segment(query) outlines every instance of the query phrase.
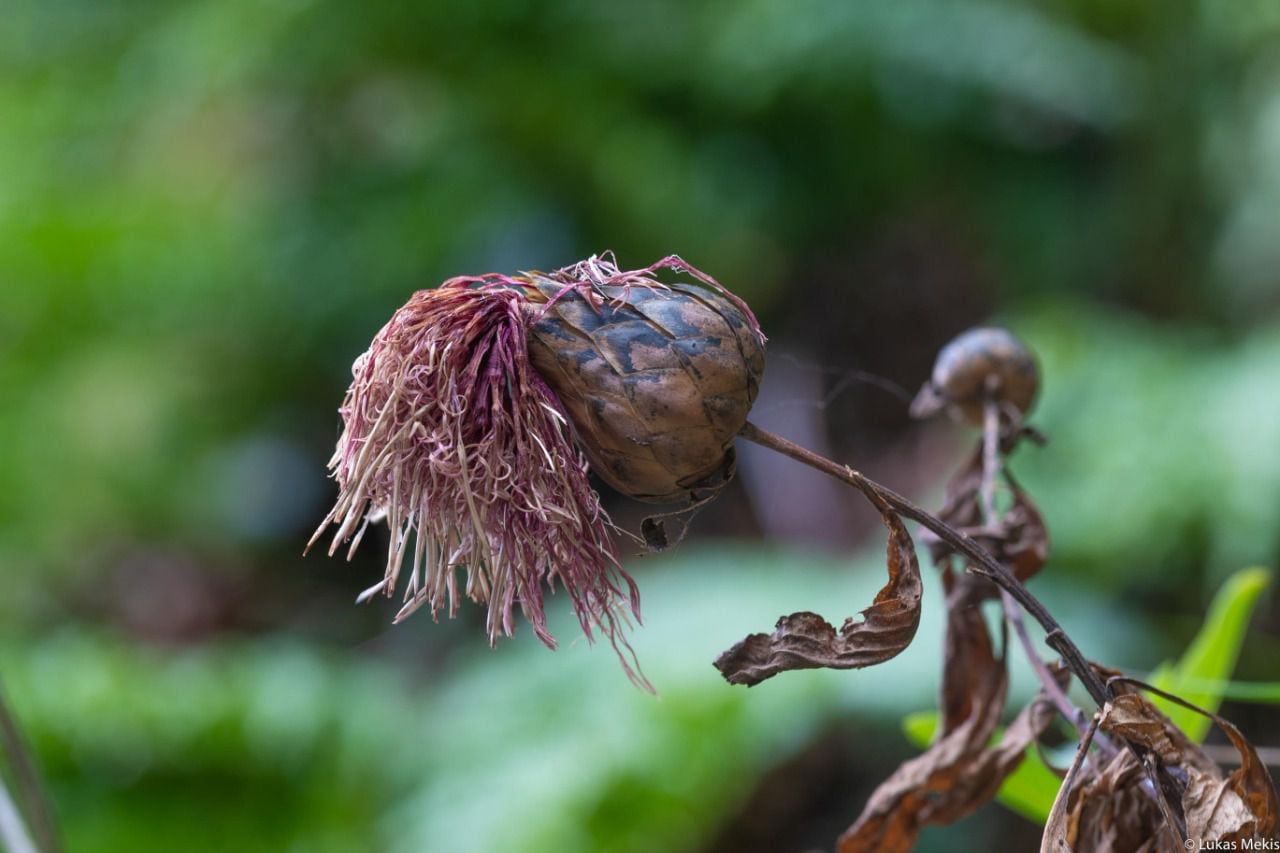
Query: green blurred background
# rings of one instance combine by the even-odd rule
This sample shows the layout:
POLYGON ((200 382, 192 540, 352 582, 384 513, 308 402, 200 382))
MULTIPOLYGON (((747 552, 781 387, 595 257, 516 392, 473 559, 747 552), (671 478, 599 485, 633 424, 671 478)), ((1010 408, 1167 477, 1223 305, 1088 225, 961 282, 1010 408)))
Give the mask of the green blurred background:
MULTIPOLYGON (((0 34, 0 677, 45 775, 66 848, 75 851, 793 851, 830 847, 877 783, 914 750, 898 732, 902 715, 931 706, 939 678, 941 596, 930 573, 921 634, 904 656, 871 671, 790 673, 749 691, 724 684, 709 663, 726 646, 795 609, 818 609, 835 622, 867 605, 884 574, 875 514, 815 475, 743 447, 741 476, 672 555, 628 560, 643 589, 646 623, 634 642, 660 699, 633 689, 608 651, 577 640, 563 595, 553 602, 562 649, 551 654, 527 634, 488 650, 479 607, 436 625, 424 614, 392 630, 394 603, 352 604, 380 572, 381 530, 351 564, 300 551, 335 492, 324 473, 352 360, 408 294, 454 274, 556 267, 609 248, 630 268, 676 251, 751 301, 771 337, 769 375, 754 418, 933 504, 973 436, 954 424, 911 425, 901 399, 848 373, 865 371, 914 389, 945 339, 979 321, 1007 322, 1039 351, 1047 379, 1035 421, 1053 441, 1020 451, 1013 464, 1046 513, 1055 545, 1050 568, 1033 583, 1092 657, 1143 672, 1183 648, 1222 578, 1245 564, 1276 565, 1280 538, 1280 5, 1260 0, 1003 0, 465 3, 357 4, 332 0, 5 2, 0 34)), ((927 831, 923 851, 1034 847, 1039 829, 993 804, 957 831, 927 831)), ((1270 592, 1249 632, 1237 677, 1277 680, 1280 621, 1270 592)), ((1280 743, 1274 710, 1227 704, 1254 742, 1280 743)), ((634 529, 647 509, 607 496, 616 519, 634 529)), ((1031 689, 1015 651, 1017 697, 1031 689)))

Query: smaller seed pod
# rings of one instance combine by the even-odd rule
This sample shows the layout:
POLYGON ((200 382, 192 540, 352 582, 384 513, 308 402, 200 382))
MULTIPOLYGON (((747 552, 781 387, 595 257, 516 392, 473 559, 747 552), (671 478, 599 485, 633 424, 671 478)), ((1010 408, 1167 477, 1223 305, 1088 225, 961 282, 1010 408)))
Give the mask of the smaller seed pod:
POLYGON ((1039 386, 1039 372, 1035 358, 1030 349, 1008 330, 997 327, 978 327, 963 332, 940 350, 931 377, 922 387, 911 406, 910 413, 914 418, 927 418, 945 410, 977 427, 983 424, 985 402, 989 399, 999 404, 1001 420, 1006 423, 1019 423, 1033 405, 1039 386))

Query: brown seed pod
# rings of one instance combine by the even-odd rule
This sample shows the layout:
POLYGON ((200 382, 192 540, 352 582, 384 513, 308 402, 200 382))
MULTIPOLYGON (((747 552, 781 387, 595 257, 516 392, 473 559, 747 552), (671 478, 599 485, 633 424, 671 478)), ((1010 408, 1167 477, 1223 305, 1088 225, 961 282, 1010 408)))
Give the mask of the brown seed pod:
POLYGON ((734 472, 733 441, 755 400, 764 367, 764 351, 757 328, 735 303, 708 288, 684 284, 654 287, 605 286, 567 290, 563 282, 534 275, 527 293, 533 318, 528 339, 531 362, 565 407, 595 472, 618 491, 643 501, 662 502, 692 500, 725 484, 734 472))
POLYGON ((997 327, 978 327, 962 333, 942 348, 936 360, 931 379, 924 384, 911 406, 911 416, 924 419, 947 409, 975 426, 983 425, 985 400, 992 399, 999 404, 1002 422, 1019 422, 1031 408, 1039 388, 1039 373, 1035 358, 1029 348, 1008 330, 997 327))

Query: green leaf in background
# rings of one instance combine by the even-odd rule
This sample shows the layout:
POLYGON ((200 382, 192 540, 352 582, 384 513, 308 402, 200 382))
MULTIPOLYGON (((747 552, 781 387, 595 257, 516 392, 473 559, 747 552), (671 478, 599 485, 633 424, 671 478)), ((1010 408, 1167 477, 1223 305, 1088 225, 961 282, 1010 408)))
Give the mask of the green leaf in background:
POLYGON ((1215 681, 1187 679, 1186 686, 1188 690, 1203 691, 1217 693, 1224 699, 1243 703, 1266 704, 1280 704, 1280 682, 1251 682, 1215 681))
MULTIPOLYGON (((1062 781, 1042 760, 1036 751, 1028 750, 1019 766, 1006 779, 997 795, 997 800, 1004 806, 1036 823, 1043 824, 1046 820, 1062 781)), ((912 713, 903 719, 902 726, 907 739, 914 745, 924 748, 930 744, 938 727, 939 715, 935 710, 912 713)), ((998 739, 1004 731, 1001 727, 993 734, 993 741, 998 739)))
MULTIPOLYGON (((1240 570, 1230 577, 1214 598, 1202 627, 1179 661, 1162 663, 1151 675, 1150 682, 1162 690, 1176 694, 1211 712, 1216 712, 1224 698, 1225 683, 1234 671, 1244 637, 1256 602, 1270 582, 1270 574, 1266 569, 1256 567, 1240 570)), ((1203 740, 1211 725, 1210 719, 1153 695, 1152 700, 1195 742, 1203 740)))

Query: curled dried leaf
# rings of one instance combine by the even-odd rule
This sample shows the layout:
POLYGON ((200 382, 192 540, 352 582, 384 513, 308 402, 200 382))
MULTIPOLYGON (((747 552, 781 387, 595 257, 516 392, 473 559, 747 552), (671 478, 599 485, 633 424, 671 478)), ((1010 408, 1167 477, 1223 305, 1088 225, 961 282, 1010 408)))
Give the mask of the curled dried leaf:
POLYGON ((1005 475, 1013 494, 1013 505, 1003 516, 1003 540, 996 545, 997 558, 1009 565, 1018 579, 1025 582, 1041 570, 1047 561, 1049 549, 1047 526, 1036 504, 1006 470, 1005 475))
POLYGON ((1079 779, 1100 721, 1100 715, 1095 714, 1089 726, 1077 747, 1076 753, 1055 798, 1046 822, 1045 830, 1042 836, 1041 853, 1065 853, 1069 848, 1067 838, 1071 824, 1071 795, 1078 787, 1077 783, 1079 779))
POLYGON ((1007 688, 1007 673, 1004 658, 995 656, 989 634, 977 608, 951 610, 948 632, 949 660, 960 664, 954 672, 949 668, 944 683, 942 728, 936 741, 925 753, 901 765, 873 794, 859 818, 839 840, 838 853, 894 853, 911 850, 923 825, 953 823, 992 799, 1007 776, 1020 764, 1027 747, 1042 735, 1055 713, 1045 696, 1040 696, 1020 712, 995 745, 990 742, 1003 707, 1007 688))
POLYGON ((649 552, 655 553, 667 550, 669 546, 669 540, 663 518, 647 517, 641 522, 641 533, 646 547, 649 552))
POLYGON ((1270 839, 1276 837, 1280 803, 1272 777, 1255 749, 1231 723, 1216 715, 1210 715, 1214 722, 1226 735, 1241 757, 1241 765, 1221 783, 1188 790, 1184 803, 1189 832, 1195 831, 1197 837, 1214 837, 1236 841, 1250 836, 1270 839), (1233 827, 1227 813, 1232 793, 1248 810, 1233 827))
POLYGON ((1123 692, 1108 703, 1101 716, 1100 729, 1135 746, 1135 751, 1123 751, 1103 766, 1070 774, 1057 799, 1045 832, 1041 851, 1147 850, 1168 852, 1186 848, 1184 844, 1213 845, 1220 849, 1234 849, 1246 839, 1272 839, 1276 833, 1278 805, 1275 786, 1255 750, 1231 723, 1171 696, 1172 700, 1206 714, 1224 731, 1241 756, 1241 767, 1227 775, 1150 702, 1136 692, 1123 692), (1161 807, 1161 793, 1151 781, 1151 772, 1135 757, 1136 750, 1161 769, 1161 788, 1176 796, 1167 818, 1161 807), (1186 842, 1175 836, 1168 824, 1169 816, 1185 825, 1186 842))
POLYGON ((1041 853, 1055 853, 1107 851, 1143 851, 1147 853, 1172 853, 1183 848, 1166 824, 1145 770, 1131 752, 1121 751, 1101 767, 1085 764, 1076 781, 1070 775, 1060 790, 1049 819, 1042 842, 1041 853))
POLYGON ((1100 729, 1153 751, 1168 766, 1193 767, 1205 773, 1217 772, 1217 766, 1166 717, 1153 704, 1137 693, 1126 693, 1114 697, 1104 710, 1100 729))
MULTIPOLYGON (((944 647, 944 667, 939 699, 941 718, 941 733, 944 735, 958 728, 974 714, 974 703, 989 700, 982 686, 997 661, 992 641, 980 607, 973 606, 957 606, 956 587, 948 583, 950 595, 948 600, 947 623, 944 647)), ((972 582, 987 584, 987 580, 974 576, 961 576, 957 579, 961 588, 972 582)), ((954 576, 948 575, 949 582, 954 576)))
POLYGON ((1241 766, 1225 777, 1215 763, 1183 735, 1181 731, 1150 702, 1138 694, 1117 696, 1102 724, 1119 734, 1152 750, 1168 765, 1181 768, 1185 772, 1186 780, 1180 804, 1189 838, 1226 842, 1275 837, 1280 804, 1273 781, 1256 751, 1235 726, 1225 719, 1177 698, 1161 693, 1176 702, 1209 717, 1227 736, 1240 755, 1241 766))
POLYGON ((919 623, 922 588, 918 562, 912 541, 901 518, 882 507, 882 518, 889 531, 887 554, 888 581, 877 595, 871 606, 862 611, 862 620, 847 619, 838 631, 817 613, 801 612, 782 617, 771 634, 751 634, 720 655, 714 664, 729 683, 753 686, 783 671, 816 668, 853 669, 881 663, 899 654, 913 639, 919 623))
MULTIPOLYGON (((1006 468, 1003 472, 1012 500, 1009 508, 999 512, 995 518, 984 523, 981 494, 983 483, 983 450, 980 444, 964 465, 948 482, 945 502, 937 517, 951 526, 965 532, 977 541, 999 561, 1010 567, 1018 579, 1025 582, 1043 567, 1048 558, 1049 542, 1046 524, 1036 504, 1006 468)), ((935 564, 941 565, 956 552, 930 531, 920 535, 935 564)), ((987 594, 995 595, 994 588, 986 586, 987 594)))

